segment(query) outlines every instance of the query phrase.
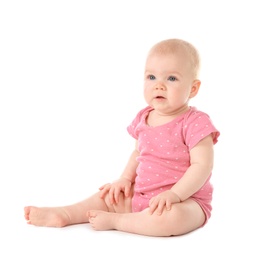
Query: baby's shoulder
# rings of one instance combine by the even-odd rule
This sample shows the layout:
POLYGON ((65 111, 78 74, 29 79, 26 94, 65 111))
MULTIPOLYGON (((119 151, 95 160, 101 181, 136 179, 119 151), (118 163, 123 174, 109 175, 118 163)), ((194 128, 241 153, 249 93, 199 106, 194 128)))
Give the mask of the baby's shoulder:
POLYGON ((192 117, 198 117, 205 116, 209 117, 209 115, 205 112, 196 108, 197 107, 190 107, 190 109, 187 114, 188 119, 189 118, 192 117))
POLYGON ((147 117, 149 113, 149 112, 153 110, 153 108, 149 106, 147 106, 145 107, 138 111, 138 112, 136 116, 136 118, 138 118, 147 117))
POLYGON ((206 112, 199 110, 195 107, 190 107, 190 110, 186 113, 184 117, 184 121, 186 124, 190 124, 196 122, 201 123, 201 122, 203 123, 207 121, 210 121, 210 117, 206 112))

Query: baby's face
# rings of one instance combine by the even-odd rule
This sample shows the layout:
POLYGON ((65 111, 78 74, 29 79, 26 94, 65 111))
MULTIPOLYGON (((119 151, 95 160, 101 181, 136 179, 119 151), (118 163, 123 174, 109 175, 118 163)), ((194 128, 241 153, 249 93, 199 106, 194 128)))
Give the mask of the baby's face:
POLYGON ((180 53, 171 54, 167 54, 151 53, 148 57, 145 68, 144 83, 144 95, 146 102, 161 114, 170 115, 176 114, 178 112, 182 109, 188 107, 188 102, 192 95, 192 88, 194 91, 194 80, 191 67, 189 62, 186 56, 180 53))

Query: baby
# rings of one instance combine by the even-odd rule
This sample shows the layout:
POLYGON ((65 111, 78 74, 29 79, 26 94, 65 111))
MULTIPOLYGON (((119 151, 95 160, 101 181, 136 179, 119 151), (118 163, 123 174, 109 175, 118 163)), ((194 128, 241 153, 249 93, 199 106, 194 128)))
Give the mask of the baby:
POLYGON ((25 206, 24 211, 26 222, 36 226, 63 227, 74 224, 89 223, 96 230, 115 230, 149 236, 171 236, 182 235, 204 226, 211 216, 213 187, 210 181, 213 168, 214 154, 213 150, 220 134, 207 114, 189 105, 189 101, 198 94, 201 82, 198 78, 200 64, 198 51, 192 44, 180 39, 168 39, 155 44, 150 50, 146 59, 144 77, 144 96, 147 106, 141 109, 127 128, 128 133, 135 139, 135 146, 119 179, 113 182, 103 185, 98 192, 83 200, 74 204, 60 207, 45 207, 25 206))

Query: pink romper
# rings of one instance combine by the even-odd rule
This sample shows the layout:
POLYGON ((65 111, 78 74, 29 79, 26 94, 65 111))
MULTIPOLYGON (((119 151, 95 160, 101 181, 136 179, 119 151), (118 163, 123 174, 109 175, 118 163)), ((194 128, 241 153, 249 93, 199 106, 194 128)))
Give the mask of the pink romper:
MULTIPOLYGON (((217 141, 217 139, 220 134, 214 126, 211 120, 207 114, 198 110, 194 107, 190 107, 188 111, 169 122, 163 125, 153 127, 147 126, 146 119, 149 113, 153 108, 148 106, 140 111, 132 122, 127 128, 127 130, 131 136, 138 140, 138 148, 140 155, 136 158, 139 163, 137 170, 137 175, 135 180, 134 193, 132 201, 132 208, 133 212, 138 212, 143 210, 149 206, 149 200, 154 196, 172 187, 183 175, 190 165, 190 156, 189 152, 200 140, 209 135, 212 134, 214 145, 217 141)), ((209 178, 199 191, 198 191, 190 197, 199 203, 206 215, 206 222, 210 218, 212 208, 211 203, 212 199, 213 187, 210 181, 211 173, 209 178)))

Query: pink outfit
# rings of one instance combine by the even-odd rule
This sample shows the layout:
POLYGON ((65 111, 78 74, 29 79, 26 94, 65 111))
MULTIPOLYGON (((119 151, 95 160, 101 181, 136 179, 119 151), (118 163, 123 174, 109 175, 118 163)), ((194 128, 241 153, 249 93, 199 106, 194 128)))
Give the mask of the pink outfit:
MULTIPOLYGON (((163 125, 151 127, 145 122, 149 112, 154 109, 148 106, 139 112, 131 124, 127 128, 130 135, 138 140, 138 147, 140 154, 137 159, 139 163, 137 170, 137 175, 134 188, 134 195, 132 201, 132 208, 133 212, 141 211, 148 207, 149 200, 154 196, 172 187, 183 175, 190 165, 190 158, 189 151, 202 139, 212 133, 214 145, 217 141, 217 139, 220 134, 215 127, 207 114, 198 110, 194 107, 190 107, 188 111, 169 122, 163 125)), ((203 209, 206 215, 206 221, 210 218, 212 208, 211 203, 212 199, 213 187, 210 181, 210 177, 199 191, 193 194, 191 198, 198 202, 203 209)))

